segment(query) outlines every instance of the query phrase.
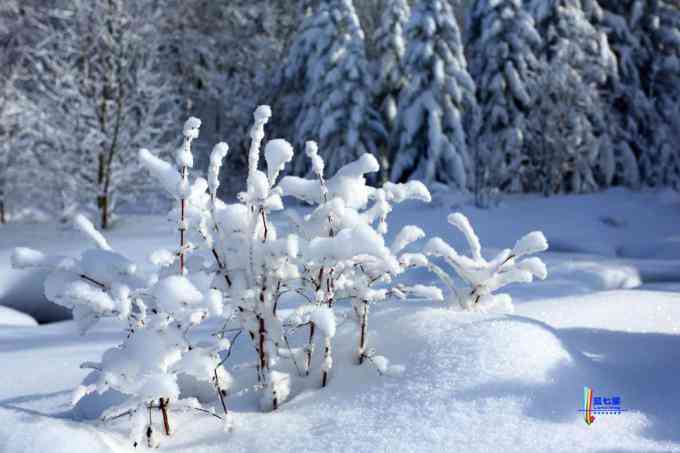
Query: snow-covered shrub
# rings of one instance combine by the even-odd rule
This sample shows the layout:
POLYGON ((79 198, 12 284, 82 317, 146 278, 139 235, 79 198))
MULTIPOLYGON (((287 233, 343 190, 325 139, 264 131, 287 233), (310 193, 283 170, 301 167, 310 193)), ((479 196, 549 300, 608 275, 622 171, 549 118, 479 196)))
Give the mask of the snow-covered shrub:
POLYGON ((11 258, 13 267, 18 269, 39 268, 51 271, 45 282, 45 294, 48 300, 71 309, 80 332, 84 333, 100 319, 104 317, 117 317, 124 320, 136 316, 133 307, 135 303, 135 292, 148 286, 148 279, 138 273, 137 265, 112 249, 106 240, 85 217, 79 215, 74 218, 74 224, 96 247, 84 251, 79 258, 47 255, 39 251, 26 248, 16 248, 11 258))
POLYGON ((207 411, 199 405, 216 394, 224 410, 224 420, 230 428, 231 419, 225 400, 235 381, 224 366, 240 333, 249 338, 255 351, 252 380, 244 375, 238 387, 258 390, 261 409, 274 411, 289 397, 294 379, 306 379, 313 369, 319 371, 321 386, 328 384, 333 368, 333 346, 338 320, 357 323, 356 362, 372 364, 380 374, 393 375, 403 370, 368 346, 368 318, 370 305, 395 297, 444 301, 441 289, 422 285, 406 286, 395 279, 413 267, 428 267, 453 287, 443 270, 428 261, 426 254, 444 256, 471 287, 454 297, 465 307, 486 306, 505 298, 492 293, 507 283, 545 276, 545 266, 537 258, 519 259, 548 247, 541 233, 531 233, 489 263, 482 258, 479 242, 466 219, 458 214, 449 219, 465 233, 473 249, 473 258, 461 257, 441 240, 431 240, 423 253, 407 252, 407 247, 426 236, 421 228, 408 224, 387 244, 388 218, 394 205, 408 200, 430 202, 430 191, 419 181, 373 187, 367 184, 367 176, 380 170, 376 158, 367 152, 326 179, 325 164, 315 142, 307 142, 305 152, 315 178, 278 177, 295 156, 292 145, 279 138, 263 143, 271 109, 262 105, 255 111, 248 157, 247 187, 233 204, 218 199, 221 165, 230 148, 224 143, 217 143, 211 155, 207 178, 190 178, 189 171, 193 167, 192 142, 198 137, 201 121, 193 117, 187 120, 174 166, 143 148, 138 155, 143 166, 177 202, 169 216, 178 223, 178 248, 156 250, 149 255, 153 268, 143 273, 141 267, 113 250, 105 239, 85 217, 76 217, 76 224, 96 246, 78 258, 48 256, 30 249, 16 249, 13 259, 15 267, 42 267, 52 270, 45 285, 48 299, 72 309, 82 332, 103 317, 116 317, 126 322, 127 337, 122 344, 106 351, 100 361, 81 365, 92 370, 74 394, 74 402, 91 393, 112 390, 123 396, 101 416, 107 420, 130 414, 134 441, 157 447, 158 440, 152 424, 152 414, 161 411, 165 433, 170 434, 170 409, 207 411), (219 318, 221 327, 204 342, 194 339, 194 328, 210 317, 219 318), (304 327, 309 327, 309 339, 303 347, 291 348, 289 335, 304 327), (296 204, 284 205, 287 196, 314 206, 303 216, 296 204), (323 342, 323 350, 315 367, 315 344, 323 342), (282 303, 293 310, 284 318, 277 310, 282 303), (237 332, 231 340, 225 338, 228 331, 237 332), (300 376, 291 373, 290 360, 300 376))
MULTIPOLYGON (((430 196, 425 186, 415 180, 405 184, 387 183, 379 189, 367 185, 366 176, 379 170, 378 161, 368 152, 340 169, 327 181, 324 174, 325 163, 315 142, 307 142, 306 151, 315 179, 306 179, 290 176, 279 179, 279 175, 294 158, 293 146, 281 138, 267 142, 262 153, 265 125, 271 117, 270 107, 262 106, 255 110, 248 161, 247 189, 238 196, 238 203, 227 204, 217 198, 221 163, 228 151, 227 144, 217 144, 211 156, 208 181, 199 178, 190 184, 169 169, 173 167, 143 150, 140 155, 145 165, 164 187, 180 199, 180 216, 188 241, 178 252, 180 259, 185 249, 201 259, 190 260, 190 270, 205 275, 210 287, 221 290, 228 310, 239 322, 239 330, 247 333, 256 351, 257 388, 262 389, 261 406, 265 410, 277 408, 288 395, 291 378, 278 363, 283 359, 304 362, 303 376, 309 375, 315 340, 322 336, 324 347, 321 374, 322 386, 327 383, 333 362, 332 345, 336 324, 335 301, 342 299, 351 300, 354 309, 353 316, 359 324, 358 358, 361 363, 366 358, 368 305, 392 295, 443 298, 436 288, 389 286, 394 278, 409 268, 428 263, 424 255, 401 253, 408 244, 425 236, 421 229, 413 226, 405 227, 392 245, 386 245, 387 217, 393 205, 411 198, 429 202, 430 196), (310 327, 309 345, 300 350, 290 349, 287 334, 303 326, 310 327), (300 217, 296 209, 288 209, 283 202, 284 195, 316 205, 310 214, 300 217), (283 295, 294 295, 297 308, 285 321, 278 316, 277 309, 283 295), (281 232, 270 218, 277 210, 288 223, 287 231, 281 232), (258 170, 263 153, 266 171, 258 170), (186 188, 178 192, 178 185, 186 188)), ((389 369, 385 358, 373 360, 389 369)), ((158 256, 172 258, 172 253, 159 251, 158 256)))
MULTIPOLYGON (((389 286, 395 277, 409 268, 424 265, 427 261, 424 255, 401 253, 407 245, 424 237, 424 232, 416 226, 406 226, 397 235, 393 243, 387 246, 384 236, 388 228, 387 218, 394 204, 411 199, 430 202, 430 194, 426 187, 416 180, 403 184, 385 183, 380 189, 366 185, 366 175, 379 171, 378 161, 371 154, 365 154, 355 161, 343 167, 327 181, 324 175, 324 161, 318 154, 316 142, 307 142, 306 153, 317 179, 311 180, 290 176, 283 178, 280 185, 283 194, 316 205, 315 209, 302 219, 295 215, 290 219, 294 229, 300 237, 303 261, 301 268, 303 291, 309 294, 310 305, 301 307, 286 323, 290 325, 310 325, 310 340, 306 354, 305 370, 308 375, 313 345, 315 326, 328 325, 319 329, 324 335, 324 361, 322 365, 322 385, 325 385, 332 363, 333 312, 325 310, 319 311, 323 306, 333 310, 336 300, 349 299, 352 303, 354 318, 359 323, 358 360, 361 364, 367 356, 367 333, 369 305, 392 296, 404 297, 409 294, 422 296, 422 287, 389 286)), ((425 296, 442 297, 434 287, 425 296)))
MULTIPOLYGON (((387 217, 393 204, 409 199, 430 200, 429 191, 420 183, 396 184, 388 183, 377 189, 366 185, 366 175, 378 171, 378 163, 372 155, 366 154, 341 168, 327 181, 324 175, 324 162, 315 143, 308 141, 305 151, 316 179, 310 180, 289 176, 278 182, 278 175, 293 158, 293 147, 281 139, 269 141, 264 148, 267 173, 258 170, 264 126, 272 112, 264 106, 255 111, 255 125, 252 130, 247 190, 239 196, 240 203, 227 205, 216 199, 219 164, 227 149, 223 146, 215 148, 210 169, 210 196, 191 198, 189 211, 196 207, 203 217, 197 223, 206 250, 210 249, 215 262, 208 270, 214 274, 213 285, 223 289, 227 304, 238 314, 243 330, 248 332, 258 354, 258 381, 264 392, 261 407, 274 409, 285 399, 290 378, 272 368, 279 357, 297 359, 288 346, 285 330, 310 325, 310 342, 304 350, 304 374, 309 375, 316 333, 323 337, 322 386, 327 383, 332 364, 332 339, 335 333, 335 300, 351 299, 360 328, 358 354, 360 363, 366 356, 366 334, 369 303, 386 299, 389 294, 404 295, 423 288, 372 289, 377 285, 389 284, 394 277, 409 268, 427 262, 423 255, 398 255, 406 245, 425 235, 418 227, 406 227, 391 247, 385 245, 384 235, 387 231, 387 217), (282 325, 276 312, 281 295, 293 292, 304 301, 282 325), (281 196, 289 196, 318 206, 304 218, 284 206, 281 196), (269 218, 272 211, 283 211, 283 217, 289 221, 288 235, 282 238, 269 218)), ((426 293, 438 295, 435 288, 426 293)))
MULTIPOLYGON (((185 171, 178 175, 169 164, 144 150, 139 153, 142 162, 163 187, 180 200, 179 213, 182 244, 178 253, 181 267, 184 254, 190 252, 193 259, 189 258, 186 264, 190 271, 202 276, 201 281, 214 291, 221 290, 217 304, 221 306, 223 300, 228 307, 229 320, 232 314, 239 320, 242 331, 247 332, 257 352, 257 373, 258 385, 270 398, 262 397, 262 407, 274 409, 289 395, 286 387, 289 380, 283 373, 273 371, 272 367, 278 355, 276 349, 283 345, 281 323, 276 314, 279 298, 299 276, 297 265, 294 260, 298 253, 297 237, 293 235, 279 237, 276 226, 270 221, 270 213, 284 209, 279 190, 276 184, 280 172, 293 156, 292 147, 283 140, 271 140, 263 150, 268 172, 258 170, 265 125, 271 116, 270 107, 262 106, 255 111, 255 123, 251 130, 251 143, 248 158, 247 190, 239 195, 237 203, 227 204, 217 198, 220 168, 229 148, 224 142, 216 145, 211 155, 208 179, 198 178, 189 184, 185 171)), ((173 262, 175 254, 160 250, 156 255, 160 261, 173 262)), ((191 166, 191 162, 177 154, 183 168, 191 166)), ((185 130, 196 130, 188 124, 185 130)))
MULTIPOLYGON (((150 257, 158 272, 142 273, 139 265, 113 250, 105 239, 84 216, 77 216, 74 223, 97 247, 83 252, 79 258, 46 255, 38 251, 22 248, 16 249, 12 257, 13 265, 18 268, 45 268, 51 270, 45 283, 45 293, 49 300, 71 309, 82 334, 103 317, 115 317, 126 322, 127 337, 122 344, 105 351, 100 361, 84 363, 81 367, 93 370, 74 393, 73 404, 89 393, 102 393, 111 389, 123 395, 122 402, 106 409, 102 416, 105 420, 128 414, 133 418, 131 437, 138 444, 145 436, 147 445, 155 446, 157 442, 151 422, 153 409, 161 409, 165 434, 171 433, 169 410, 180 398, 179 378, 210 385, 222 398, 232 380, 221 365, 219 352, 229 347, 229 341, 218 335, 212 337, 211 341, 198 343, 191 338, 190 331, 208 317, 221 315, 223 310, 222 296, 202 273, 190 271, 186 257, 192 251, 192 244, 185 239, 190 217, 190 203, 208 183, 199 177, 191 186, 188 182, 188 168, 192 167, 191 141, 197 137, 200 121, 192 117, 184 126, 184 144, 177 154, 177 168, 160 160, 144 149, 141 153, 142 161, 155 175, 160 176, 165 188, 178 199, 180 243, 176 251, 156 251, 150 257), (178 256, 179 267, 171 268, 178 256)), ((188 397, 177 408, 197 408, 198 402, 188 397)))
POLYGON ((468 219, 462 213, 455 213, 448 216, 448 222, 459 230, 465 237, 470 249, 470 257, 461 255, 441 238, 433 238, 426 245, 424 251, 425 255, 443 258, 465 284, 464 288, 457 288, 452 277, 434 263, 429 263, 429 268, 438 276, 451 292, 447 302, 453 306, 459 305, 463 310, 491 310, 512 311, 512 300, 508 294, 493 294, 498 290, 511 283, 531 283, 534 278, 545 279, 547 275, 547 268, 540 258, 527 256, 547 250, 549 244, 541 231, 532 232, 519 239, 512 249, 503 249, 491 260, 485 259, 482 254, 481 244, 468 219))

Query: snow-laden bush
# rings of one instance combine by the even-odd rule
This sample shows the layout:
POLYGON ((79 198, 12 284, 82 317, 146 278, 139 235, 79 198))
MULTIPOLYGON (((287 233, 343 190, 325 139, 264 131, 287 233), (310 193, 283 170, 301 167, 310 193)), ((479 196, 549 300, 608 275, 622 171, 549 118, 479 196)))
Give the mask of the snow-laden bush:
MULTIPOLYGON (((246 191, 238 195, 238 203, 226 204, 217 198, 221 163, 228 151, 227 144, 218 144, 212 153, 208 181, 197 179, 186 192, 182 217, 189 240, 186 247, 210 260, 195 260, 197 270, 210 276, 211 286, 221 290, 229 313, 234 313, 239 322, 239 329, 248 334, 257 353, 257 387, 262 390, 261 407, 266 410, 277 408, 289 394, 290 376, 275 367, 280 358, 293 360, 303 376, 310 374, 314 344, 319 337, 323 339, 323 358, 320 367, 322 387, 327 384, 333 363, 332 345, 336 324, 335 302, 343 298, 352 301, 354 317, 359 325, 358 362, 370 357, 366 350, 368 305, 393 294, 403 297, 408 294, 442 296, 436 289, 396 287, 391 289, 387 286, 395 276, 416 265, 424 265, 427 261, 424 255, 398 254, 410 243, 423 237, 424 233, 415 226, 406 227, 391 246, 385 245, 386 221, 392 205, 411 198, 429 202, 431 196, 423 184, 414 181, 404 184, 387 183, 381 189, 367 186, 365 175, 379 171, 378 163, 372 155, 366 154, 341 168, 327 181, 324 175, 324 163, 314 142, 307 143, 305 151, 316 179, 310 180, 290 176, 279 179, 279 175, 294 156, 293 147, 283 139, 270 140, 264 147, 265 172, 259 169, 265 125, 272 114, 268 106, 262 106, 255 111, 255 123, 252 129, 246 191), (283 204, 283 196, 292 197, 317 206, 304 219, 283 204), (287 335, 303 326, 310 326, 309 344, 299 350, 290 347, 287 335), (280 301, 284 295, 296 295, 298 306, 293 315, 282 321, 276 312, 280 301), (270 218, 277 210, 289 224, 283 235, 270 218)), ((177 185, 176 176, 164 170, 170 165, 142 150, 141 156, 144 164, 171 193, 177 185)), ((372 362, 387 370, 387 359, 377 358, 372 362)))
POLYGON ((74 222, 97 247, 85 251, 79 258, 48 256, 30 249, 16 249, 12 263, 19 268, 37 267, 52 270, 45 284, 47 298, 71 309, 83 333, 103 316, 125 320, 127 336, 122 344, 106 351, 100 361, 81 365, 93 370, 74 394, 74 403, 89 393, 112 390, 122 394, 121 400, 101 415, 106 421, 128 414, 132 419, 132 440, 154 446, 159 445, 151 414, 160 409, 165 433, 170 434, 170 410, 203 410, 225 420, 226 428, 231 428, 231 415, 227 409, 228 390, 234 386, 234 378, 224 369, 233 344, 242 332, 252 343, 255 353, 252 380, 242 376, 238 384, 244 391, 259 390, 262 410, 274 410, 290 396, 292 381, 313 375, 313 385, 324 387, 332 379, 334 339, 338 323, 348 321, 357 323, 356 362, 372 364, 381 375, 396 375, 403 369, 369 347, 368 334, 369 306, 382 301, 407 298, 444 301, 442 291, 435 287, 399 284, 396 278, 413 267, 426 267, 437 273, 452 289, 452 280, 438 267, 428 261, 426 254, 443 256, 471 287, 454 295, 463 307, 486 306, 503 297, 491 295, 495 289, 514 281, 530 281, 533 276, 545 277, 545 267, 537 258, 519 259, 548 247, 541 233, 533 233, 520 240, 512 251, 505 251, 489 263, 482 258, 478 240, 464 216, 452 215, 449 220, 464 232, 472 248, 472 258, 461 257, 440 239, 431 240, 423 253, 408 252, 406 247, 426 236, 421 228, 411 225, 403 227, 389 244, 386 240, 389 215, 394 205, 409 200, 430 202, 429 190, 419 181, 375 187, 367 185, 367 176, 380 170, 375 156, 365 153, 327 178, 316 142, 307 142, 305 151, 314 179, 280 175, 294 157, 293 147, 282 138, 264 143, 265 127, 271 116, 270 107, 262 106, 255 111, 248 160, 247 186, 234 203, 227 203, 217 198, 222 163, 230 148, 224 143, 217 143, 211 155, 207 178, 189 178, 193 162, 191 144, 199 135, 201 121, 191 117, 183 127, 183 142, 172 165, 143 148, 139 154, 142 165, 177 202, 169 216, 178 224, 178 248, 155 250, 150 256, 152 268, 144 273, 138 264, 115 252, 88 220, 80 216, 74 222), (193 329, 207 318, 221 318, 219 330, 211 332, 210 341, 196 341, 193 329), (210 400, 205 391, 216 394, 224 411, 224 418, 202 407, 200 401, 210 400), (291 347, 292 335, 304 328, 310 330, 302 346, 291 347), (295 199, 313 206, 301 216, 298 204, 284 205, 284 200, 295 199), (277 310, 284 302, 289 310, 285 317, 277 310), (314 355, 317 344, 324 348, 314 355), (236 332, 229 341, 227 332, 236 332))
MULTIPOLYGON (((190 272, 184 258, 193 248, 184 238, 188 227, 186 216, 187 201, 195 197, 200 187, 205 187, 205 180, 198 179, 191 187, 188 183, 188 169, 192 166, 191 141, 197 137, 200 121, 192 117, 186 124, 184 130, 184 143, 177 155, 177 167, 160 161, 145 150, 141 152, 143 162, 159 164, 152 169, 163 176, 169 190, 179 201, 179 219, 180 241, 178 249, 172 252, 156 252, 150 257, 158 272, 143 273, 140 266, 113 250, 105 239, 84 216, 77 216, 74 223, 97 247, 85 250, 79 258, 46 255, 38 251, 24 248, 16 249, 11 259, 15 268, 44 268, 50 271, 45 283, 45 295, 51 301, 71 309, 80 331, 84 333, 101 318, 112 317, 125 321, 128 335, 122 344, 105 351, 99 363, 88 362, 81 367, 93 370, 74 393, 73 404, 89 393, 102 393, 111 389, 123 395, 123 401, 107 409, 101 416, 105 420, 129 414, 132 418, 131 438, 138 444, 144 437, 149 447, 157 444, 152 422, 152 409, 161 409, 165 434, 171 433, 169 408, 181 399, 178 379, 183 378, 212 386, 222 399, 232 379, 221 365, 219 352, 229 347, 229 341, 218 335, 209 342, 196 343, 190 335, 191 330, 208 317, 221 315, 223 310, 222 296, 200 272, 190 272), (171 269, 175 257, 179 257, 179 267, 171 269)), ((190 398, 178 403, 177 408, 198 408, 198 402, 190 398)))
POLYGON ((489 310, 512 311, 512 298, 507 294, 493 294, 498 290, 512 283, 531 283, 534 278, 545 279, 547 275, 547 268, 539 257, 524 258, 548 249, 548 242, 541 231, 532 232, 519 239, 512 249, 502 249, 492 260, 486 260, 483 256, 480 242, 467 217, 460 213, 455 213, 448 216, 448 222, 459 230, 465 237, 470 249, 470 257, 461 255, 441 238, 433 238, 425 245, 424 252, 427 256, 442 257, 465 284, 464 288, 457 288, 452 277, 434 263, 429 263, 429 268, 438 276, 451 292, 447 300, 451 306, 459 306, 464 310, 484 311, 489 310))
POLYGON ((344 166, 330 180, 324 178, 324 160, 318 155, 316 142, 307 142, 306 153, 317 179, 309 180, 289 175, 280 182, 283 194, 316 205, 315 209, 302 219, 292 210, 289 218, 302 243, 301 288, 310 303, 303 306, 285 323, 294 328, 309 324, 310 333, 305 360, 305 374, 309 374, 309 367, 314 345, 315 328, 319 327, 324 336, 324 361, 322 365, 322 386, 326 385, 328 374, 332 366, 332 339, 335 328, 332 310, 338 300, 348 299, 352 302, 353 318, 360 324, 357 357, 359 364, 373 355, 367 348, 368 313, 370 303, 386 300, 390 295, 403 298, 408 295, 443 298, 437 288, 391 286, 393 279, 410 267, 423 266, 428 262, 424 255, 401 253, 405 247, 425 236, 424 232, 416 226, 405 226, 390 245, 386 244, 384 236, 388 229, 387 217, 395 204, 411 199, 429 202, 431 198, 428 189, 417 180, 403 184, 385 183, 380 189, 366 185, 366 175, 380 170, 375 156, 366 153, 356 161, 344 166))

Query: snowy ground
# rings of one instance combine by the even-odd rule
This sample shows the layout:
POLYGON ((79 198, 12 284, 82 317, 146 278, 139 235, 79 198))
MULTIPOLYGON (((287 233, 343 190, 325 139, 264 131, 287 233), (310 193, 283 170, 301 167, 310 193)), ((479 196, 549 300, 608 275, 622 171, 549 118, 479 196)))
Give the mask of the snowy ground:
MULTIPOLYGON (((293 388, 293 397, 273 415, 256 412, 253 393, 238 393, 229 400, 235 414, 235 430, 227 435, 215 418, 194 413, 173 414, 174 436, 162 439, 161 450, 201 452, 234 451, 517 451, 680 452, 680 385, 680 228, 680 197, 672 192, 633 193, 615 189, 602 194, 548 199, 537 197, 512 198, 496 209, 481 211, 452 199, 440 200, 429 207, 407 206, 396 209, 392 232, 407 223, 418 223, 431 236, 439 235, 463 250, 462 240, 445 221, 447 212, 460 210, 468 216, 486 247, 510 246, 521 234, 541 228, 552 245, 546 259, 551 276, 544 282, 511 288, 517 312, 511 316, 455 313, 433 305, 402 302, 384 305, 371 314, 369 344, 394 362, 407 365, 403 376, 379 376, 373 368, 351 364, 351 350, 338 350, 331 385, 323 391, 316 390, 317 376, 293 388), (580 413, 584 385, 592 387, 597 395, 621 396, 623 415, 601 415, 588 427, 580 413)), ((70 407, 71 392, 87 372, 78 368, 80 362, 97 359, 103 350, 121 340, 120 326, 110 321, 99 325, 85 337, 80 337, 70 321, 35 326, 28 317, 0 308, 0 452, 135 452, 125 437, 127 420, 104 424, 87 420, 97 413, 97 400, 91 398, 77 408, 70 407)), ((10 270, 8 260, 12 247, 23 245, 54 251, 80 251, 79 234, 49 225, 12 224, 0 229, 0 304, 16 306, 42 321, 59 319, 65 314, 41 299, 40 275, 10 270)), ((172 226, 159 217, 127 217, 109 236, 113 245, 133 258, 141 258, 173 237, 172 226)), ((237 366, 250 359, 250 345, 244 340, 237 343, 231 366, 235 373, 253 373, 237 366)), ((337 335, 353 338, 336 344, 354 344, 355 326, 342 325, 337 335)), ((422 282, 435 282, 426 272, 415 272, 410 278, 422 282)))

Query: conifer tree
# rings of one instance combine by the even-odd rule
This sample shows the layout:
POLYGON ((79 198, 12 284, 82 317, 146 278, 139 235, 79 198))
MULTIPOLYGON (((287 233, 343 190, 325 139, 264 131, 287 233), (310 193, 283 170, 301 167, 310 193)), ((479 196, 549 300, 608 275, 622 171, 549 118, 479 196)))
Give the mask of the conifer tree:
MULTIPOLYGON (((568 66, 560 77, 563 81, 555 80, 554 88, 563 92, 563 106, 558 99, 536 100, 544 105, 554 104, 564 118, 569 117, 569 112, 563 109, 573 108, 573 121, 587 121, 589 125, 581 124, 578 129, 593 135, 591 152, 584 153, 580 151, 581 143, 574 139, 574 131, 560 124, 550 123, 543 125, 552 129, 544 131, 545 135, 553 137, 567 146, 577 147, 563 150, 564 155, 554 162, 577 159, 577 163, 564 171, 563 176, 569 183, 552 184, 553 189, 561 191, 566 190, 578 192, 595 189, 599 186, 594 176, 603 165, 600 150, 611 142, 607 125, 609 112, 602 91, 615 82, 617 77, 616 59, 610 48, 606 33, 596 27, 602 17, 602 11, 596 0, 533 0, 528 6, 537 24, 537 29, 544 39, 541 55, 546 73, 542 78, 549 77, 562 65, 568 66), (570 94, 563 91, 569 88, 584 90, 581 94, 570 94), (586 92, 592 99, 577 101, 573 96, 584 96, 586 92), (578 171, 578 177, 574 177, 574 171, 578 171), (559 134, 567 134, 560 138, 559 134)), ((539 142, 527 142, 528 159, 535 162, 543 158, 530 155, 535 152, 542 153, 541 149, 545 144, 539 135, 532 134, 539 142)), ((539 90, 542 96, 550 96, 554 89, 539 90)), ((537 174, 528 174, 528 181, 537 181, 537 174)), ((538 126, 529 124, 529 129, 538 130, 538 126)), ((550 189, 544 188, 544 193, 552 193, 550 189)), ((534 116, 541 123, 541 118, 534 116)))
MULTIPOLYGON (((390 135, 396 123, 398 97, 400 92, 407 80, 407 75, 405 71, 405 54, 406 48, 405 31, 410 15, 410 8, 407 0, 389 0, 381 16, 379 25, 373 36, 373 48, 376 56, 374 94, 374 102, 380 113, 383 123, 390 135)), ((386 141, 381 148, 381 170, 389 173, 389 147, 386 141)))
POLYGON ((603 4, 606 12, 605 17, 614 49, 619 58, 619 66, 621 74, 621 84, 616 91, 615 106, 620 119, 620 130, 629 132, 622 137, 638 157, 640 176, 643 183, 654 186, 678 183, 678 148, 680 144, 678 137, 678 104, 680 100, 680 5, 666 0, 624 0, 618 1, 604 0, 603 4))
POLYGON ((378 58, 376 65, 375 96, 386 125, 391 128, 395 124, 398 95, 406 80, 405 65, 404 59, 406 50, 405 31, 410 15, 410 8, 406 0, 393 0, 388 2, 387 7, 382 14, 380 24, 373 37, 374 44, 378 58))
POLYGON ((476 115, 475 85, 468 72, 460 34, 450 2, 440 0, 418 0, 413 7, 407 30, 406 72, 410 77, 399 98, 397 122, 393 136, 393 147, 395 153, 391 170, 391 180, 404 181, 414 177, 428 183, 436 181, 465 190, 472 181, 471 165, 466 132, 476 127, 477 120, 476 115))
MULTIPOLYGON (((351 0, 325 0, 304 20, 291 48, 287 73, 288 77, 298 78, 304 83, 305 89, 295 123, 295 142, 301 148, 307 138, 318 138, 320 153, 325 160, 328 171, 332 173, 367 152, 377 154, 376 144, 379 137, 385 135, 384 127, 370 104, 371 83, 364 47, 364 35, 351 0)), ((305 159, 297 158, 294 170, 300 174, 308 172, 308 164, 305 159)))
POLYGON ((477 98, 484 121, 475 140, 475 160, 477 191, 478 197, 488 198, 488 192, 497 189, 508 191, 521 191, 523 186, 522 175, 524 160, 524 144, 526 117, 531 108, 535 91, 533 84, 540 70, 539 52, 542 40, 535 28, 533 19, 522 7, 522 1, 512 0, 493 1, 489 0, 479 0, 474 3, 468 20, 466 40, 470 57, 470 72, 477 85, 477 98))

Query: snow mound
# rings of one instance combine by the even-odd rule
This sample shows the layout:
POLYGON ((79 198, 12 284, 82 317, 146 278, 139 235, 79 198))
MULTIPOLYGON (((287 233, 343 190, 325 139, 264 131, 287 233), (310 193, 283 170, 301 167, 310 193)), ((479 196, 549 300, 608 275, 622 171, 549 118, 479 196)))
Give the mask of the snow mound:
MULTIPOLYGON (((47 417, 35 417, 23 422, 19 428, 15 425, 13 430, 8 426, 0 427, 0 438, 4 438, 3 434, 7 434, 7 441, 5 445, 9 447, 8 451, 15 453, 33 453, 37 452, 68 453, 75 451, 129 453, 140 451, 123 441, 122 436, 89 427, 76 422, 47 417)), ((0 417, 6 420, 11 416, 9 412, 0 410, 0 417)))
MULTIPOLYGON (((345 324, 339 327, 335 342, 338 346, 335 369, 328 388, 321 391, 316 389, 296 394, 272 416, 257 414, 235 414, 237 427, 229 441, 232 451, 248 451, 272 448, 282 451, 310 450, 323 451, 325 446, 342 445, 342 451, 447 451, 452 444, 464 451, 494 451, 499 440, 494 427, 498 423, 516 423, 530 411, 532 400, 523 389, 533 386, 541 387, 552 382, 556 370, 574 368, 575 360, 551 331, 536 322, 527 322, 521 318, 460 312, 435 308, 406 309, 400 307, 384 309, 373 313, 370 321, 369 346, 395 363, 405 364, 405 371, 397 376, 381 376, 369 361, 361 366, 354 365, 352 344, 357 330, 345 324), (507 385, 517 389, 518 396, 504 396, 502 391, 488 392, 489 386, 503 387, 507 385)), ((569 410, 568 416, 578 422, 578 412, 569 410)), ((511 439, 501 439, 510 447, 511 439)), ((534 431, 530 436, 542 437, 534 431)))
MULTIPOLYGON (((395 307, 373 313, 370 320, 369 347, 397 363, 407 365, 400 376, 380 376, 371 364, 353 365, 353 349, 338 347, 337 364, 327 389, 298 392, 274 414, 235 413, 235 429, 230 438, 229 447, 231 451, 371 451, 461 451, 476 452, 499 451, 596 451, 621 449, 623 439, 630 450, 653 451, 669 447, 644 438, 642 433, 649 422, 644 415, 633 411, 624 417, 599 420, 596 428, 585 426, 578 411, 584 383, 594 382, 596 375, 589 363, 580 353, 571 354, 550 326, 528 318, 457 312, 441 309, 395 307)), ((338 328, 335 344, 340 345, 356 335, 356 330, 345 324, 338 328)), ((218 438, 209 435, 206 447, 218 446, 218 438)))
MULTIPOLYGON (((633 404, 625 416, 600 417, 594 425, 586 426, 579 412, 584 384, 606 389, 601 368, 563 342, 565 333, 537 320, 523 317, 461 312, 407 303, 376 307, 369 320, 369 347, 393 362, 393 366, 406 365, 403 373, 382 376, 369 361, 356 366, 357 329, 350 323, 339 324, 334 341, 337 347, 333 371, 327 388, 319 389, 319 374, 301 378, 291 371, 290 399, 275 412, 259 413, 255 394, 237 390, 227 399, 232 411, 234 430, 226 435, 219 420, 193 413, 173 413, 174 436, 161 438, 162 452, 264 451, 394 451, 452 451, 480 452, 551 451, 677 451, 678 444, 648 438, 653 417, 633 404)), ((41 390, 26 402, 9 403, 0 409, 0 417, 8 423, 0 428, 0 445, 7 445, 12 452, 72 451, 74 445, 88 452, 135 451, 125 437, 127 430, 126 420, 104 424, 60 418, 70 396, 69 383, 76 385, 80 381, 74 365, 46 386, 40 375, 32 387, 41 390)), ((238 341, 230 367, 252 374, 252 369, 242 368, 249 361, 251 344, 238 341)), ((59 331, 68 345, 73 339, 73 323, 38 327, 52 338, 59 331)), ((598 311, 609 316, 622 303, 603 297, 598 311)), ((83 359, 93 356, 93 343, 76 350, 83 359)), ((521 305, 543 312, 555 305, 537 303, 521 305)), ((656 313, 656 308, 640 301, 639 308, 656 313)), ((40 353, 52 357, 55 348, 45 348, 40 353)), ((91 334, 105 334, 105 322, 91 334)), ((75 410, 68 418, 82 419, 83 414, 75 410)), ((572 306, 566 305, 565 313, 580 313, 572 306)), ((628 389, 618 389, 630 400, 634 401, 628 389)), ((47 360, 38 360, 40 366, 52 367, 47 360)), ((634 388, 644 388, 643 381, 634 381, 634 388)), ((635 292, 629 291, 629 299, 635 300, 635 292)), ((621 322, 629 310, 621 310, 621 322)), ((597 305, 595 298, 585 305, 597 305)), ((677 305, 677 297, 667 303, 677 305)), ((588 318, 599 318, 589 311, 588 318)))
POLYGON ((27 327, 36 326, 37 324, 36 320, 30 316, 26 314, 20 312, 8 307, 0 306, 0 326, 7 327, 5 326, 27 327))
POLYGON ((465 313, 443 309, 423 309, 399 317, 388 330, 400 332, 399 336, 392 340, 395 344, 387 345, 384 351, 379 348, 381 353, 396 360, 408 357, 405 381, 410 379, 439 382, 442 391, 451 394, 467 392, 493 382, 511 381, 535 384, 550 382, 552 371, 559 367, 574 365, 574 360, 558 338, 546 327, 538 323, 529 323, 518 317, 476 313, 465 313), (414 358, 399 351, 403 343, 411 343, 418 352, 414 358))
POLYGON ((561 263, 550 269, 555 279, 569 279, 575 286, 581 285, 591 291, 597 291, 617 289, 630 289, 638 287, 642 284, 642 279, 640 273, 636 267, 630 265, 615 263, 605 263, 592 260, 582 260, 578 261, 569 261, 561 263))

